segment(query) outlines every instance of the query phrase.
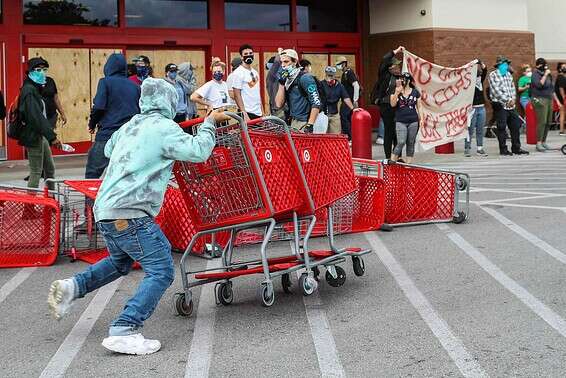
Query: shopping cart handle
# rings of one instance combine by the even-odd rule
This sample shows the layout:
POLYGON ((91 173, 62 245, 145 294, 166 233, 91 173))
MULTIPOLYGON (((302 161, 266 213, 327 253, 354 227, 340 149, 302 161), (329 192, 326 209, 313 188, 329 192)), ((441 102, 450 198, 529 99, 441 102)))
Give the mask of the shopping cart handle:
POLYGON ((247 125, 254 125, 259 124, 259 123, 264 121, 264 118, 262 117, 260 117, 249 121, 248 123, 247 121, 247 125))
POLYGON ((197 118, 185 121, 179 123, 179 126, 184 129, 200 124, 204 122, 204 118, 202 117, 198 118, 197 118))

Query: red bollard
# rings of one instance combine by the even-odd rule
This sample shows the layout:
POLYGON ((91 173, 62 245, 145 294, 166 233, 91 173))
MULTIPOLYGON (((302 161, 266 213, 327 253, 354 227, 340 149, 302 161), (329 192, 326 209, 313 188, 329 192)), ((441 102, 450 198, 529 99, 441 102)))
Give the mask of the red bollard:
POLYGON ((357 158, 372 159, 372 117, 366 110, 359 108, 353 111, 351 120, 352 136, 352 156, 357 158))
POLYGON ((454 152, 454 143, 452 142, 449 143, 441 145, 435 147, 435 153, 440 154, 453 154, 454 152))
POLYGON ((537 127, 536 114, 534 110, 533 106, 531 102, 529 102, 525 110, 526 126, 526 138, 527 144, 534 145, 537 143, 537 127))

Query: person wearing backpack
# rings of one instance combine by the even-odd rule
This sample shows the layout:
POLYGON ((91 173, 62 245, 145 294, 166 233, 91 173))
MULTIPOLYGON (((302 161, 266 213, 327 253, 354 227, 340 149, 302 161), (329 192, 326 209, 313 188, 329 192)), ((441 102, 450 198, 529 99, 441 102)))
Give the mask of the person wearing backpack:
MULTIPOLYGON (((17 137, 19 144, 25 147, 28 156, 30 173, 27 187, 38 188, 40 179, 43 171, 46 179, 55 178, 55 167, 50 146, 61 148, 61 143, 58 139, 46 116, 46 107, 40 91, 46 82, 46 75, 48 68, 47 62, 42 57, 35 57, 28 60, 27 65, 27 76, 20 91, 17 103, 17 109, 12 109, 12 113, 17 113, 11 116, 11 123, 10 128, 18 128, 17 137)), ((49 181, 47 185, 49 189, 54 189, 54 183, 49 181)))
POLYGON ((324 92, 318 89, 320 85, 312 74, 303 72, 301 68, 298 64, 298 55, 296 51, 292 49, 287 49, 282 51, 280 55, 281 67, 279 74, 279 86, 275 100, 277 108, 282 108, 287 102, 291 119, 291 128, 299 131, 312 133, 314 125, 320 112, 324 109, 322 98, 320 93, 324 92))
POLYGON ((338 111, 338 104, 341 99, 343 105, 347 106, 351 111, 355 108, 344 86, 340 82, 336 80, 336 75, 337 71, 335 67, 331 66, 327 66, 325 69, 326 80, 322 83, 326 99, 326 107, 324 110, 328 116, 328 129, 327 133, 334 134, 340 134, 342 131, 341 120, 338 111))

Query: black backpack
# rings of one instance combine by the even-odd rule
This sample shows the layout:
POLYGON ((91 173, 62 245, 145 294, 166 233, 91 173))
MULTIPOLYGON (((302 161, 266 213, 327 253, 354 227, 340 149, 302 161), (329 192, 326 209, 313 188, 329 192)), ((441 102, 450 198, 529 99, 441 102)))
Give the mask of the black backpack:
POLYGON ((12 139, 19 140, 24 126, 24 123, 22 119, 21 114, 19 110, 19 102, 20 96, 18 94, 10 106, 9 109, 7 121, 7 136, 12 139))
MULTIPOLYGON (((323 85, 322 84, 318 79, 316 76, 312 75, 317 87, 317 89, 321 103, 321 111, 327 113, 327 99, 326 92, 323 85)), ((304 89, 300 84, 299 79, 306 73, 301 73, 296 79, 296 81, 297 85, 303 96, 304 97, 308 99, 308 95, 304 89)))

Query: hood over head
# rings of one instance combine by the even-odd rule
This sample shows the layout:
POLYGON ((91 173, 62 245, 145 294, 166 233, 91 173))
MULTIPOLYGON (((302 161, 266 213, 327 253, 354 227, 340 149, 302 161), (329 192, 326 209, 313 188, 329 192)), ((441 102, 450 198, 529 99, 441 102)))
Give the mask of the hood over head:
POLYGON ((176 106, 178 102, 178 95, 175 87, 163 79, 157 79, 149 77, 144 80, 141 86, 141 95, 139 103, 140 105, 141 114, 145 115, 156 112, 172 120, 176 114, 176 106))
POLYGON ((127 73, 127 62, 123 54, 119 53, 114 53, 109 56, 107 61, 104 67, 104 75, 108 77, 109 76, 122 76, 126 77, 127 73))
POLYGON ((186 62, 182 63, 177 66, 178 70, 178 75, 181 77, 189 82, 193 75, 193 68, 190 62, 186 62))

